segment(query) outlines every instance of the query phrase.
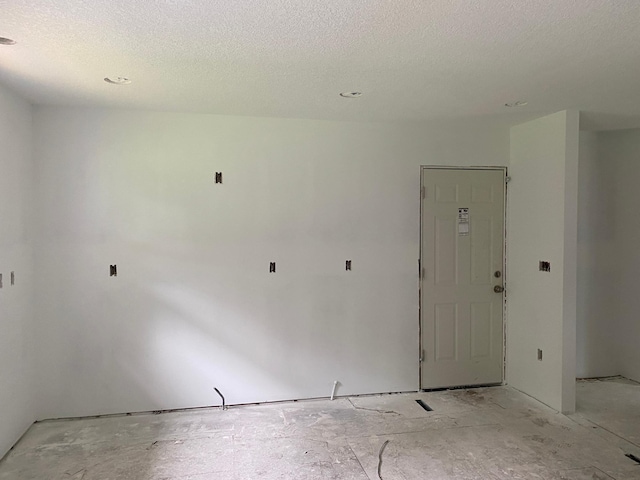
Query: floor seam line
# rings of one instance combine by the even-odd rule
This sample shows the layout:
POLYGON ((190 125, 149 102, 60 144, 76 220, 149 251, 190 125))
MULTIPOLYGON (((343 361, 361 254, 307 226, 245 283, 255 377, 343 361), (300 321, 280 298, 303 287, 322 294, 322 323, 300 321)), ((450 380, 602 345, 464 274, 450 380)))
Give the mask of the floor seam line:
MULTIPOLYGON (((585 420, 603 430, 636 447, 640 449, 640 445, 612 431, 596 422, 585 417, 583 417, 585 420)), ((579 424, 579 423, 572 419, 572 421, 578 425, 583 426, 579 424)))
POLYGON ((353 449, 351 445, 347 439, 347 445, 352 453, 353 453, 354 457, 358 463, 363 472, 368 480, 372 480, 371 479, 366 471, 363 466, 359 458, 353 449))

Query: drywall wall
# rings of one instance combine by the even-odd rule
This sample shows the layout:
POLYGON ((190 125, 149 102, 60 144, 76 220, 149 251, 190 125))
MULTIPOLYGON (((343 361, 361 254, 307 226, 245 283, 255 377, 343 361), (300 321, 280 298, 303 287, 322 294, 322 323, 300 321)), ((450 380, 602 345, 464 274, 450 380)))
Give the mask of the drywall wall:
POLYGON ((38 300, 42 397, 41 418, 220 404, 213 387, 220 388, 229 404, 328 396, 335 380, 339 381, 338 395, 418 389, 418 281, 420 165, 504 165, 508 162, 509 128, 480 122, 463 126, 396 125, 55 108, 37 108, 35 118, 40 230, 38 300), (216 171, 223 172, 223 185, 212 182, 216 171), (109 265, 117 263, 118 277, 109 277, 109 265), (353 271, 345 272, 345 260, 352 260, 353 271), (276 262, 276 273, 269 273, 269 262, 276 262))
POLYGON ((2 287, 0 291, 0 459, 35 420, 33 381, 34 377, 32 261, 33 167, 31 153, 32 112, 30 105, 0 85, 0 272, 2 276, 2 287), (15 272, 15 284, 11 286, 11 271, 15 272))
POLYGON ((578 167, 578 146, 579 120, 577 112, 564 111, 511 128, 510 175, 512 179, 508 186, 507 293, 508 328, 507 333, 507 382, 561 412, 569 413, 575 409, 576 294, 578 167), (551 265, 551 272, 539 271, 539 261, 548 261, 551 265), (538 360, 537 350, 542 349, 542 361, 538 360))
POLYGON ((614 198, 617 189, 613 173, 613 164, 600 155, 600 133, 583 131, 580 134, 579 174, 578 255, 577 334, 577 377, 582 378, 609 376, 620 374, 617 341, 619 326, 618 316, 615 312, 618 306, 619 281, 616 260, 617 251, 614 241, 614 198))
POLYGON ((637 316, 640 311, 640 296, 638 292, 638 281, 640 269, 640 256, 637 251, 640 240, 640 225, 638 221, 637 205, 640 201, 640 193, 638 186, 640 179, 640 129, 619 131, 603 132, 598 133, 598 157, 603 175, 610 195, 606 207, 606 212, 601 215, 607 219, 606 225, 608 234, 606 247, 608 251, 607 262, 608 269, 602 283, 610 283, 610 298, 601 300, 600 310, 609 314, 602 319, 604 329, 608 328, 615 333, 615 349, 618 366, 617 373, 640 382, 640 323, 637 316))

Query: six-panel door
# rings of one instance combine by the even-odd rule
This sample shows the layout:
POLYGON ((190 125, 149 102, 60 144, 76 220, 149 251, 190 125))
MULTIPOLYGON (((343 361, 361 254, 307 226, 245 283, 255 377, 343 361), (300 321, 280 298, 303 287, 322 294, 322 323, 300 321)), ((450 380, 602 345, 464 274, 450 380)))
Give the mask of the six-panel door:
POLYGON ((432 388, 501 383, 503 379, 503 292, 504 200, 505 174, 502 170, 444 169, 422 168, 423 191, 421 229, 421 276, 421 345, 423 352, 421 367, 421 388, 432 388))

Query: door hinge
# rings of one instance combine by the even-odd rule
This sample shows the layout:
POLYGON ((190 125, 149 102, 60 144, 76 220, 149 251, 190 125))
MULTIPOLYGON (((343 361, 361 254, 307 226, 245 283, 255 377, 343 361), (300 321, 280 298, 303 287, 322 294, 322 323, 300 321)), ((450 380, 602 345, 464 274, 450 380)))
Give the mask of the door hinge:
POLYGON ((421 198, 424 199, 426 198, 426 188, 427 187, 423 186, 421 188, 421 198))
POLYGON ((512 178, 510 177, 512 176, 506 176, 505 179, 505 184, 511 183, 510 182, 512 178))
POLYGON ((420 353, 419 361, 421 362, 421 363, 425 361, 425 351, 423 348, 420 353))

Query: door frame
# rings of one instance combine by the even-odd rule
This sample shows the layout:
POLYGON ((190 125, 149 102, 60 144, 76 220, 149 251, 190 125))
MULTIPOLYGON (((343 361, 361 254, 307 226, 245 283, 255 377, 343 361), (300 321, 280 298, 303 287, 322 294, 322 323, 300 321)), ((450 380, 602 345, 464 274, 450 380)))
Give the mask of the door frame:
POLYGON ((420 207, 419 230, 418 291, 418 333, 419 341, 418 360, 419 390, 423 390, 422 379, 423 350, 422 325, 422 309, 423 269, 422 265, 423 251, 422 233, 423 229, 423 196, 424 188, 423 177, 426 170, 498 170, 503 172, 504 186, 503 238, 503 285, 505 289, 503 296, 503 350, 502 373, 502 380, 501 384, 505 386, 506 376, 507 340, 507 310, 506 305, 507 287, 507 270, 506 266, 507 260, 506 251, 507 231, 507 197, 509 179, 507 166, 452 166, 430 165, 420 165, 420 191, 419 195, 420 207))

